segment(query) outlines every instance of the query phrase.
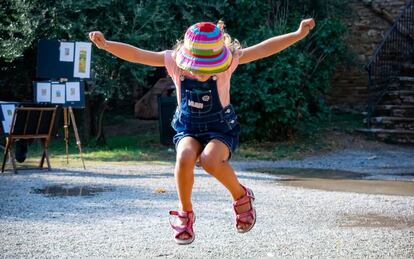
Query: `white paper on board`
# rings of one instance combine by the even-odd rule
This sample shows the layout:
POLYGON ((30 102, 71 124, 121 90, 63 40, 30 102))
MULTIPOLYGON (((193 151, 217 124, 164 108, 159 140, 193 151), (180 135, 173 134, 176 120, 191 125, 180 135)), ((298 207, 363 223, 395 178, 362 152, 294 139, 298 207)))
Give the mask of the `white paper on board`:
POLYGON ((53 104, 64 104, 66 99, 65 96, 66 93, 64 84, 52 84, 52 88, 51 92, 52 96, 51 101, 53 104))
POLYGON ((6 105, 1 105, 2 112, 4 117, 4 121, 2 121, 4 133, 10 133, 10 129, 15 109, 15 105, 13 104, 4 104, 6 105))
POLYGON ((74 71, 74 77, 79 78, 89 78, 90 76, 91 51, 91 43, 83 42, 76 42, 75 45, 75 50, 74 71))
POLYGON ((81 101, 80 96, 80 82, 66 82, 66 99, 68 102, 71 101, 77 102, 81 101))
POLYGON ((60 56, 59 60, 65 62, 73 62, 74 60, 74 43, 72 42, 61 42, 59 52, 60 50, 60 56))
POLYGON ((37 82, 36 85, 37 86, 36 93, 37 93, 36 95, 37 99, 36 102, 43 103, 45 102, 50 103, 51 101, 51 84, 48 82, 37 82))

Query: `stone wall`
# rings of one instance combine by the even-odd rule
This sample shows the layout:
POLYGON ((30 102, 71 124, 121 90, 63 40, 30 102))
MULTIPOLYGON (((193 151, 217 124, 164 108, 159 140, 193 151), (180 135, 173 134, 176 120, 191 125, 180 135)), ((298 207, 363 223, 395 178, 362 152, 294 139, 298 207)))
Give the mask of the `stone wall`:
POLYGON ((368 63, 376 49, 382 41, 384 36, 391 26, 387 20, 373 10, 372 6, 378 7, 376 10, 384 10, 394 18, 398 17, 406 2, 405 0, 376 0, 370 1, 366 0, 357 0, 350 3, 350 7, 352 11, 351 15, 345 21, 348 28, 348 34, 346 37, 346 41, 351 51, 351 55, 349 64, 339 68, 332 79, 332 86, 327 95, 327 101, 334 109, 345 110, 352 110, 363 111, 367 100, 368 84, 368 74, 364 68, 368 63), (372 5, 366 4, 370 2, 372 5))

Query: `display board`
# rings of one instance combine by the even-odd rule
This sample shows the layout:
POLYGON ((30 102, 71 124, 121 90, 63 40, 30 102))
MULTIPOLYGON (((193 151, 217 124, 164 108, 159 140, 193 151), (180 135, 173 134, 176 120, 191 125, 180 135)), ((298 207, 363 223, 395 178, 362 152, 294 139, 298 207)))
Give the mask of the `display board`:
POLYGON ((68 81, 64 82, 44 81, 34 81, 33 84, 33 95, 34 103, 43 104, 53 104, 58 105, 64 107, 81 108, 85 107, 85 81, 68 81))
POLYGON ((46 79, 50 80, 64 78, 70 79, 79 78, 90 78, 91 58, 92 44, 89 42, 70 42, 54 40, 39 40, 37 50, 37 58, 36 75, 38 79, 46 79))

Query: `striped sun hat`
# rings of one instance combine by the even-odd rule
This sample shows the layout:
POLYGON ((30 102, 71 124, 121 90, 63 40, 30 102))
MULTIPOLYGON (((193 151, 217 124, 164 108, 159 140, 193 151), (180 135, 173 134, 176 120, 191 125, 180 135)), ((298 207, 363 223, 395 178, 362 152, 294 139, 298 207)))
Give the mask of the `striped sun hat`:
POLYGON ((225 71, 230 65, 232 59, 232 55, 229 49, 225 46, 224 41, 223 33, 219 27, 209 22, 202 22, 191 26, 187 30, 185 34, 183 46, 177 51, 176 62, 178 66, 182 69, 198 73, 209 74, 213 74, 225 71))

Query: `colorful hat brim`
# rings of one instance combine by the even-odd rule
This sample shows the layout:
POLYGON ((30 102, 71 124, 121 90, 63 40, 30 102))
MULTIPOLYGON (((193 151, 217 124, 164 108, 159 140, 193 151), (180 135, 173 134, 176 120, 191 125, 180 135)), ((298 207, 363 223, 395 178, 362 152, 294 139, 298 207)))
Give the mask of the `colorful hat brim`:
POLYGON ((232 58, 232 54, 230 50, 224 45, 222 52, 217 55, 208 57, 204 57, 193 54, 182 47, 176 52, 176 63, 179 68, 189 71, 197 73, 208 74, 213 74, 223 72, 227 70, 231 64, 232 58))

